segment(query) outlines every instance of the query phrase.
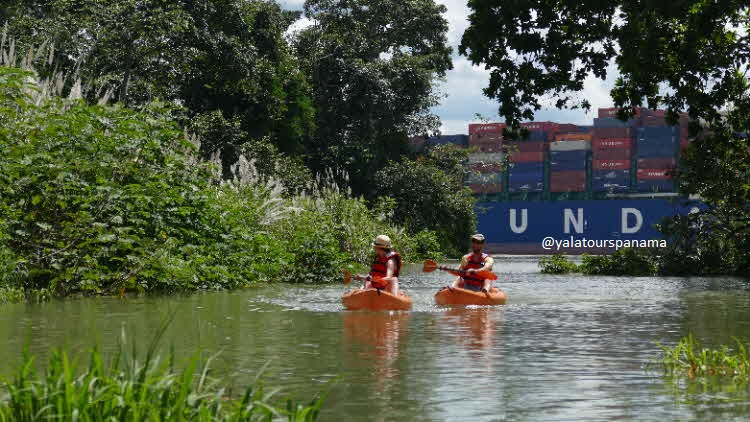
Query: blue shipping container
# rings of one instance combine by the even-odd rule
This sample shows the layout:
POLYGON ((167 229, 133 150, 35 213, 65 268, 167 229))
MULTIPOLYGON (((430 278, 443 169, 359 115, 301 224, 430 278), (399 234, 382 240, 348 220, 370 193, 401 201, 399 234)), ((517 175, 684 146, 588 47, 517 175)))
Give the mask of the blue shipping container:
POLYGON ((636 148, 636 157, 640 158, 674 157, 677 153, 678 142, 676 140, 664 139, 658 140, 638 140, 636 148))
POLYGON ((639 138, 657 138, 673 136, 679 136, 679 126, 663 126, 661 127, 642 127, 636 128, 636 136, 639 138))
POLYGON ((520 182, 510 183, 509 181, 509 186, 508 190, 512 193, 523 192, 543 192, 543 182, 520 182))
POLYGON ((524 162, 520 163, 513 163, 513 166, 508 170, 513 173, 543 172, 544 166, 544 162, 524 162))
POLYGON ((640 192, 674 192, 674 180, 637 180, 637 190, 640 192))
POLYGON ((611 181, 601 180, 592 180, 592 192, 602 192, 623 193, 629 191, 629 184, 625 183, 619 183, 611 181))
POLYGON ((565 161, 586 162, 588 151, 584 150, 574 150, 572 151, 550 151, 549 156, 551 162, 561 162, 565 161))
POLYGON ((548 133, 544 131, 533 130, 529 132, 529 137, 525 140, 529 141, 533 141, 537 142, 546 141, 548 140, 548 133))
POLYGON ((586 170, 586 161, 550 161, 550 169, 553 171, 560 171, 581 170, 586 170))
POLYGON ((592 178, 595 180, 630 180, 630 170, 593 170, 592 173, 592 178))
POLYGON ((616 118, 594 118, 593 128, 625 128, 637 126, 639 124, 638 120, 634 119, 624 122, 616 118))

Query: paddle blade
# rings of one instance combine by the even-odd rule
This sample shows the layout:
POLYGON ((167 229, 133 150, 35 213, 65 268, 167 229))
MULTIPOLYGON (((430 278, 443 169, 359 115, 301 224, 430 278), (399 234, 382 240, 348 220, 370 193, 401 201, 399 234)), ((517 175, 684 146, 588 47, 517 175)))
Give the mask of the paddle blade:
POLYGON ((437 269, 439 267, 438 266, 437 262, 430 260, 425 260, 424 263, 423 268, 423 272, 431 272, 437 269))
POLYGON ((345 270, 343 271, 344 275, 343 284, 348 284, 350 283, 352 278, 352 274, 349 271, 345 270))
POLYGON ((485 279, 493 280, 497 280, 497 275, 490 271, 479 271, 475 274, 479 277, 485 279))

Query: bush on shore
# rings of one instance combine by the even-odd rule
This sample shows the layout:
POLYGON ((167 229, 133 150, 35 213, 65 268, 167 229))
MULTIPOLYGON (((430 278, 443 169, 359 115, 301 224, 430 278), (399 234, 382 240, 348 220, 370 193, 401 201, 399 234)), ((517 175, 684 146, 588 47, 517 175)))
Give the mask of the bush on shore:
POLYGON ((116 294, 138 292, 233 288, 269 281, 333 282, 339 280, 344 266, 369 264, 370 242, 380 232, 393 236, 395 246, 409 261, 439 255, 442 250, 434 233, 425 230, 413 234, 391 223, 392 211, 386 208, 370 210, 362 200, 334 190, 320 189, 290 198, 288 185, 259 176, 251 161, 243 159, 234 168, 235 180, 223 183, 216 166, 198 160, 198 142, 190 142, 172 116, 179 112, 159 102, 131 109, 118 106, 88 105, 84 101, 44 96, 32 72, 0 66, 0 169, 0 301, 18 301, 22 295, 116 294))

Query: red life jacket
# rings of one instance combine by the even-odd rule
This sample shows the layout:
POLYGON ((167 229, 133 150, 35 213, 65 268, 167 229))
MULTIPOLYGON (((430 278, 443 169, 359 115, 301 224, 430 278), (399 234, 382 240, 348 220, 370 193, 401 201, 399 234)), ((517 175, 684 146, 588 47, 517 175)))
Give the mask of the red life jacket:
POLYGON ((376 280, 387 276, 387 264, 390 259, 395 259, 395 270, 393 276, 398 277, 400 272, 401 264, 401 256, 397 253, 392 251, 381 258, 379 254, 375 259, 371 267, 370 276, 372 277, 371 284, 378 289, 385 289, 390 282, 382 280, 376 280))
MULTIPOLYGON (((485 253, 478 255, 472 252, 473 253, 468 254, 468 261, 467 265, 464 269, 478 269, 484 266, 483 262, 489 255, 485 253)), ((462 277, 465 282, 473 286, 484 287, 484 279, 479 277, 474 274, 465 273, 462 277)))

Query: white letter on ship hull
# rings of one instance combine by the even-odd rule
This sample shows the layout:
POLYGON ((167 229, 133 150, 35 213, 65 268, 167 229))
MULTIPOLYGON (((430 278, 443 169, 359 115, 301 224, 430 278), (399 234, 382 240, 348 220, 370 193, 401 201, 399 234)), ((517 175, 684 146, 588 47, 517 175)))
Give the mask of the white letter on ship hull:
POLYGON ((642 213, 638 209, 632 208, 622 208, 621 233, 630 234, 637 233, 641 228, 643 220, 642 213), (636 222, 635 226, 629 227, 628 224, 628 216, 630 213, 636 217, 636 222))
POLYGON ((517 224, 516 209, 510 209, 510 227, 513 232, 517 234, 524 233, 527 228, 527 209, 521 209, 521 222, 520 226, 517 224))
POLYGON ((570 232, 570 225, 573 224, 575 231, 579 234, 583 232, 583 222, 584 224, 583 215, 583 209, 578 207, 577 212, 577 218, 572 214, 572 209, 566 208, 564 211, 564 233, 569 234, 570 232))

